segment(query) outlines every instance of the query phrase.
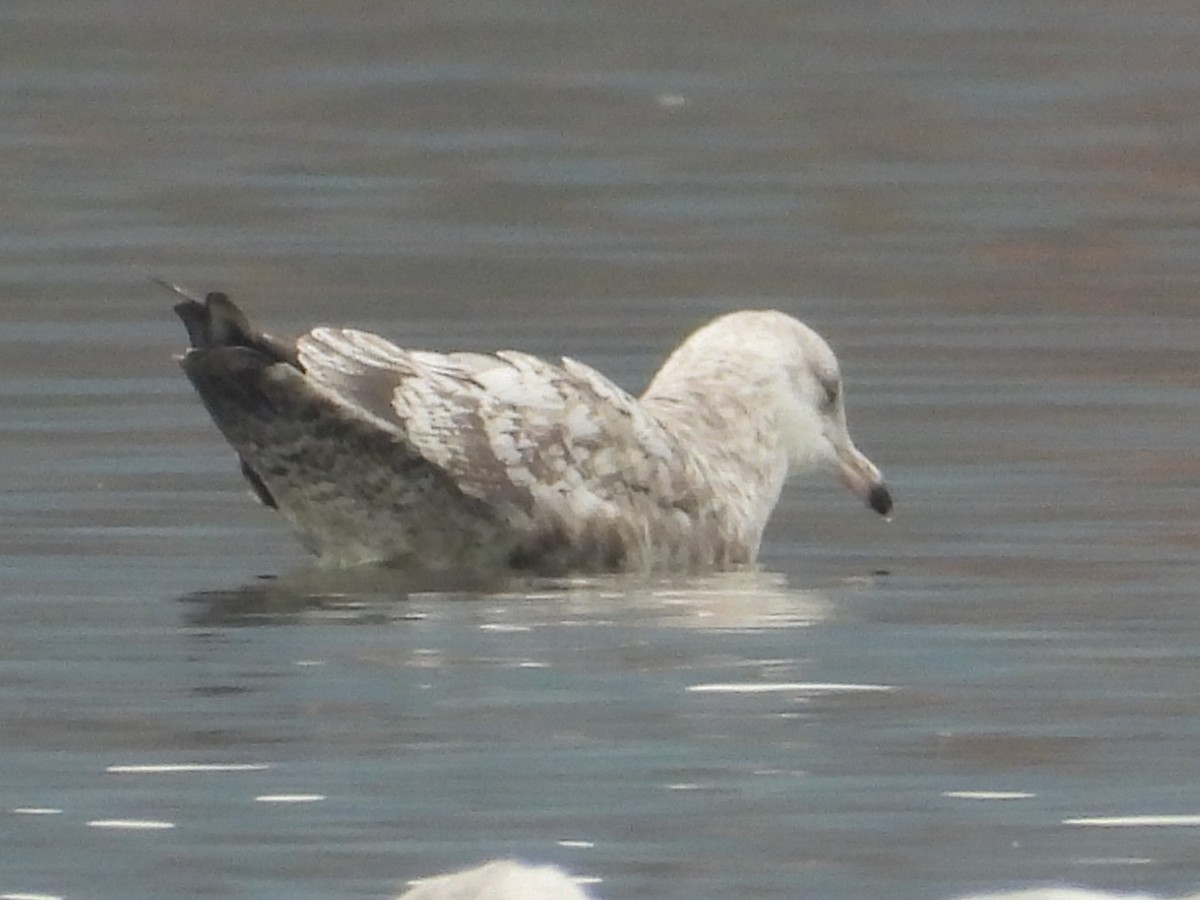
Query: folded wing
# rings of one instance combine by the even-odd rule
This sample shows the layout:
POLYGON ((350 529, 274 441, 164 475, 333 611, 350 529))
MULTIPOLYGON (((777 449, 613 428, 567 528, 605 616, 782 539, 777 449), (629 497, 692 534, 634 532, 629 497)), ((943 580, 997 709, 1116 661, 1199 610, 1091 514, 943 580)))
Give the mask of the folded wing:
POLYGON ((680 451, 664 428, 630 395, 591 368, 566 358, 559 366, 520 352, 443 354, 404 350, 377 336, 351 329, 317 328, 297 342, 299 364, 311 380, 398 437, 447 475, 463 494, 483 503, 514 531, 514 563, 544 565, 548 558, 569 566, 612 567, 638 565, 637 555, 649 554, 650 526, 667 535, 692 529, 697 504, 680 451))

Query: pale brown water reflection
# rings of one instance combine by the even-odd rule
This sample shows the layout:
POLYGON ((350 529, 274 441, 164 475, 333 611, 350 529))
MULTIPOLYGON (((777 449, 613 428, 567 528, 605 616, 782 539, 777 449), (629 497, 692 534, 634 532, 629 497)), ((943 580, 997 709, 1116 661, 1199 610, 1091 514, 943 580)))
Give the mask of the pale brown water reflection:
POLYGON ((808 4, 428 4, 16 2, 0 7, 0 133, 4 227, 0 232, 0 469, 0 717, 0 894, 115 898, 396 896, 406 880, 505 854, 552 862, 594 878, 599 897, 940 898, 1056 880, 1167 895, 1200 886, 1194 827, 1136 823, 1196 810, 1200 569, 1195 188, 1200 18, 1170 2, 808 4), (777 306, 809 320, 840 351, 855 439, 886 470, 898 500, 896 521, 884 525, 832 483, 790 490, 769 530, 761 574, 716 582, 414 585, 385 576, 316 575, 280 524, 248 498, 227 451, 171 359, 184 337, 149 274, 232 293, 279 333, 322 321, 359 325, 416 345, 574 354, 636 390, 684 331, 733 306, 777 306))

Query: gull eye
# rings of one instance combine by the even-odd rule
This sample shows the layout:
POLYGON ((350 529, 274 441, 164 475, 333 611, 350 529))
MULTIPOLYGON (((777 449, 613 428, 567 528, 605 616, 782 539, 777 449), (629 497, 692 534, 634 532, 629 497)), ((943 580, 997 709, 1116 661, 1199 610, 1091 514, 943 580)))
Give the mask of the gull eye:
POLYGON ((838 404, 840 393, 840 386, 837 380, 824 379, 820 379, 820 384, 823 391, 823 396, 821 400, 821 407, 823 411, 832 411, 838 404))

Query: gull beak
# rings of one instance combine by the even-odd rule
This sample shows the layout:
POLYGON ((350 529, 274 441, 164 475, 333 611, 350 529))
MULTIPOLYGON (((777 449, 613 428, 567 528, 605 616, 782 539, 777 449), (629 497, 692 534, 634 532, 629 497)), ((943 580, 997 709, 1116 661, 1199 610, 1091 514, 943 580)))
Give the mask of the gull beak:
POLYGON ((851 443, 847 443, 838 449, 836 466, 838 475, 844 484, 870 508, 886 518, 890 518, 893 502, 890 492, 879 469, 851 443))

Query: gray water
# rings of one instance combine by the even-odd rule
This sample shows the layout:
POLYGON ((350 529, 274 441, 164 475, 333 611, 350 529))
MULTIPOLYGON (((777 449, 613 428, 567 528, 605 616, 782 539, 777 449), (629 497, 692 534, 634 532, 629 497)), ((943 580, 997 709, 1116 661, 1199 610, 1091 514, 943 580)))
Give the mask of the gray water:
POLYGON ((947 898, 978 890, 1060 882, 1167 895, 1200 888, 1200 460, 1199 319, 1200 15, 1175 2, 594 2, 280 3, 7 0, 0 8, 0 719, 0 897, 91 898, 376 898, 396 896, 410 879, 504 855, 560 864, 602 898, 947 898), (760 572, 696 580, 418 585, 377 573, 317 574, 277 520, 250 500, 228 452, 172 360, 185 336, 148 274, 232 294, 278 334, 323 321, 374 329, 409 345, 576 355, 636 391, 682 334, 716 312, 749 305, 785 308, 827 335, 843 359, 852 432, 888 475, 899 505, 890 525, 820 478, 789 489, 767 535, 760 572))

